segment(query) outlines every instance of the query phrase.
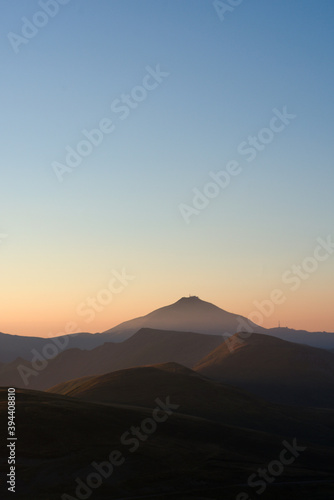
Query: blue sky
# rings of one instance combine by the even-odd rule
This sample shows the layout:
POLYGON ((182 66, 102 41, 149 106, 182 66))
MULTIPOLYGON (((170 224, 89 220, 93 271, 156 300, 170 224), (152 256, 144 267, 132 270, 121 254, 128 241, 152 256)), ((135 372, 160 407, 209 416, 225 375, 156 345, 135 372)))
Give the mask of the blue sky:
MULTIPOLYGON (((75 305, 104 287, 110 269, 127 268, 137 279, 86 328, 91 332, 106 329, 121 321, 169 303, 191 292, 226 309, 247 315, 254 300, 261 300, 278 284, 283 271, 312 253, 317 238, 333 232, 333 151, 332 128, 333 104, 333 39, 334 4, 330 1, 300 0, 244 0, 221 21, 211 0, 131 0, 70 0, 30 39, 14 51, 7 33, 22 35, 23 17, 32 22, 42 2, 17 0, 2 2, 0 19, 2 74, 1 111, 2 167, 0 232, 9 235, 0 242, 1 297, 4 318, 0 330, 13 333, 46 335, 48 330, 60 329, 68 319, 77 318, 75 305), (210 179, 209 173, 219 171, 231 160, 238 161, 243 171, 187 225, 178 209, 180 204, 191 205, 194 187, 201 190, 210 179), (103 118, 112 119, 116 129, 59 183, 51 164, 65 161, 65 147, 75 147, 84 138, 81 131, 95 129, 103 118), (249 163, 238 152, 238 145, 268 125, 275 109, 284 109, 297 117, 249 163), (149 68, 158 66, 169 75, 123 120, 110 109, 111 103, 141 84, 149 68)), ((292 327, 334 329, 332 318, 326 304, 334 268, 330 258, 303 286, 304 291, 289 298, 287 304, 266 320, 265 326, 274 326, 281 315, 292 327), (312 314, 308 306, 317 304, 312 314)))

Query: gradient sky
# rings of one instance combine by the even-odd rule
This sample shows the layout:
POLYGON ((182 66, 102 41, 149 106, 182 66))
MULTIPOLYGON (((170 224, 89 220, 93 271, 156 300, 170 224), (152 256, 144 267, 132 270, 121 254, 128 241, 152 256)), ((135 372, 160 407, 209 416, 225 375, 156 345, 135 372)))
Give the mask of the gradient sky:
POLYGON ((264 301, 276 287, 282 290, 286 300, 264 319, 263 326, 287 325, 294 328, 334 331, 333 298, 334 254, 318 264, 296 290, 282 280, 283 274, 313 255, 318 238, 334 237, 333 98, 334 3, 330 0, 245 0, 220 19, 211 0, 70 0, 29 39, 14 50, 7 33, 22 35, 23 19, 44 21, 34 14, 42 9, 37 1, 9 0, 1 2, 1 135, 0 236, 0 263, 0 331, 13 334, 46 336, 64 333, 67 322, 75 323, 79 331, 103 331, 123 321, 176 301, 189 293, 245 316, 255 310, 254 301, 264 301), (65 163, 65 147, 75 148, 84 137, 81 130, 96 128, 103 117, 113 121, 114 131, 59 183, 52 166, 54 161, 65 163), (187 225, 180 212, 179 204, 192 205, 194 187, 200 190, 211 180, 209 173, 226 169, 227 162, 237 160, 242 171, 199 213, 191 216, 187 225), (296 116, 250 163, 237 147, 269 125, 274 110, 285 108, 296 116), (148 69, 158 66, 169 75, 123 120, 111 107, 112 102, 141 85, 148 69), (104 292, 115 272, 123 269, 135 278, 109 300, 104 292), (107 298, 92 319, 78 315, 78 307, 96 296, 107 298))

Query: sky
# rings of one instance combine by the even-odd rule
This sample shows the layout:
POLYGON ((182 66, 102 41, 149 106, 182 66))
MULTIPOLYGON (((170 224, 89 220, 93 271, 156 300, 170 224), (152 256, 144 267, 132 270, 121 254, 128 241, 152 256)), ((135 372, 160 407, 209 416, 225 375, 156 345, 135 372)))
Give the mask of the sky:
POLYGON ((265 327, 286 326, 298 329, 334 331, 333 310, 334 242, 333 95, 334 3, 330 0, 252 0, 216 2, 209 0, 39 0, 6 0, 0 4, 1 109, 0 260, 0 332, 48 337, 74 331, 98 332, 193 294, 226 310, 246 316, 265 327))

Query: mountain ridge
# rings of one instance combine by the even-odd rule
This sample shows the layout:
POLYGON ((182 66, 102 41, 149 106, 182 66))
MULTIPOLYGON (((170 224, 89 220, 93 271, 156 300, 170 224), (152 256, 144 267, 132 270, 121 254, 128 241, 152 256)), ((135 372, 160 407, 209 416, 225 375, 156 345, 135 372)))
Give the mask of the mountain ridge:
POLYGON ((285 328, 278 328, 266 329, 251 322, 244 316, 229 312, 209 302, 204 301, 196 296, 181 298, 172 304, 159 308, 143 316, 128 320, 103 332, 94 333, 82 332, 48 338, 32 337, 0 333, 0 363, 9 363, 20 357, 31 361, 34 355, 32 351, 36 349, 40 352, 55 344, 59 351, 75 348, 87 350, 92 350, 107 342, 120 343, 131 337, 142 328, 152 328, 156 330, 191 332, 207 335, 222 335, 229 336, 241 331, 252 331, 258 333, 262 333, 289 341, 327 349, 334 349, 334 333, 324 332, 310 332, 285 328))
POLYGON ((127 338, 140 328, 150 328, 162 330, 163 329, 171 331, 189 331, 196 333, 215 335, 232 334, 237 332, 245 322, 252 328, 260 332, 264 329, 242 316, 229 312, 209 302, 203 300, 196 296, 192 296, 181 298, 174 303, 157 309, 148 314, 122 323, 112 328, 105 331, 101 335, 111 337, 116 341, 121 341, 127 338))
MULTIPOLYGON (((44 363, 36 358, 38 364, 46 366, 39 372, 35 366, 21 360, 0 367, 0 385, 42 390, 46 389, 63 381, 88 375, 96 375, 140 365, 155 364, 174 361, 191 368, 198 361, 224 341, 223 337, 212 335, 205 335, 189 332, 170 332, 163 330, 154 330, 146 328, 139 331, 134 335, 122 343, 106 343, 90 351, 75 348, 66 350, 44 363), (25 380, 20 376, 19 365, 23 365, 29 370, 36 374, 28 374, 25 380)), ((21 368, 21 373, 26 371, 21 368)))
POLYGON ((290 342, 270 336, 261 334, 253 334, 247 338, 243 338, 242 334, 235 334, 229 341, 219 346, 206 356, 192 368, 196 371, 212 379, 247 390, 258 396, 279 404, 287 404, 330 408, 334 408, 334 402, 332 396, 334 389, 334 355, 329 351, 305 345, 290 342))

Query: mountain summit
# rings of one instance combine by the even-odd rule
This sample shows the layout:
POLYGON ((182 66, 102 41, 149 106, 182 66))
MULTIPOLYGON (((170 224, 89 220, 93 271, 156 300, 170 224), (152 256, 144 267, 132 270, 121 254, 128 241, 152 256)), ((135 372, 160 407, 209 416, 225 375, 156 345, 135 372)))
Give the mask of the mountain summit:
MULTIPOLYGON (((292 342, 327 349, 334 349, 334 333, 322 332, 311 332, 286 328, 279 328, 267 329, 259 326, 242 316, 224 310, 211 303, 202 300, 196 296, 181 297, 175 303, 157 309, 146 315, 122 323, 102 333, 91 334, 86 332, 70 334, 52 338, 29 337, 0 333, 0 363, 9 363, 20 357, 31 360, 36 350, 41 353, 49 348, 50 342, 54 342, 57 347, 62 346, 59 351, 75 348, 86 350, 92 350, 107 342, 116 343, 126 340, 142 329, 173 331, 178 333, 189 332, 216 336, 229 335, 244 331, 249 331, 251 325, 252 333, 260 333, 279 338, 292 342)), ((5 368, 0 366, 0 371, 5 368)))
POLYGON ((118 342, 125 340, 142 328, 148 328, 173 331, 183 331, 214 335, 232 334, 245 329, 245 325, 251 324, 254 331, 262 332, 262 328, 252 323, 242 316, 228 312, 208 302, 202 300, 196 296, 191 296, 187 297, 183 297, 173 304, 160 308, 146 315, 123 323, 113 328, 108 330, 102 334, 107 340, 118 342))

